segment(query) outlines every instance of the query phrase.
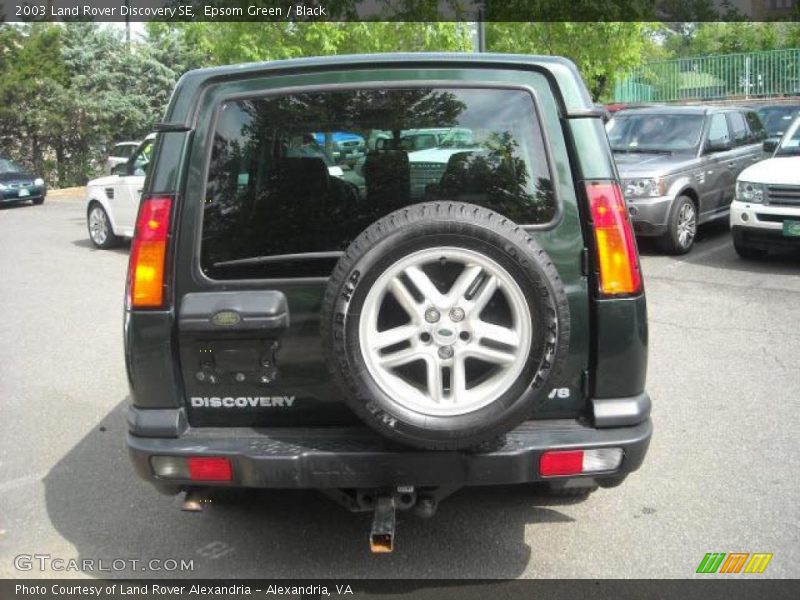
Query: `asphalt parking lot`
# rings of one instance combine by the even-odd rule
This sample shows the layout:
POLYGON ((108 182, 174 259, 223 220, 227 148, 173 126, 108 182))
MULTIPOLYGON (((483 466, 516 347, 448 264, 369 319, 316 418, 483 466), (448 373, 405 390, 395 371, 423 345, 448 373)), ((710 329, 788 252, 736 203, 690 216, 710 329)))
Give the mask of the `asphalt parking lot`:
POLYGON ((444 502, 433 521, 399 514, 396 551, 391 555, 370 556, 366 543, 370 516, 350 514, 315 492, 252 493, 199 514, 180 512, 178 498, 161 496, 133 475, 124 447, 126 383, 122 349, 122 301, 128 250, 97 251, 88 243, 81 200, 63 198, 38 206, 0 207, 0 577, 82 576, 78 573, 15 569, 14 557, 23 554, 82 559, 193 559, 193 572, 174 573, 131 570, 95 572, 88 576, 300 577, 495 578, 518 577, 690 577, 706 552, 767 552, 775 554, 763 577, 800 577, 800 496, 797 427, 800 415, 800 258, 785 255, 760 262, 744 262, 735 255, 725 226, 704 231, 694 252, 685 257, 665 257, 642 245, 651 334, 648 387, 654 401, 655 434, 644 466, 619 488, 597 492, 583 503, 553 502, 523 487, 463 490, 444 502))

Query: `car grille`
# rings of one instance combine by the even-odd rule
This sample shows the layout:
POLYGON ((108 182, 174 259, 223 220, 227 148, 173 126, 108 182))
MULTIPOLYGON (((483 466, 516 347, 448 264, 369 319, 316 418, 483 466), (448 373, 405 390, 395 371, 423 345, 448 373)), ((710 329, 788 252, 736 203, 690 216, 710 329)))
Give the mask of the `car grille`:
POLYGON ((800 206, 800 186, 782 185, 772 185, 767 187, 767 196, 768 204, 772 205, 793 206, 800 206))
POLYGON ((16 189, 25 188, 33 186, 33 181, 16 181, 18 182, 13 182, 5 185, 9 189, 16 189))

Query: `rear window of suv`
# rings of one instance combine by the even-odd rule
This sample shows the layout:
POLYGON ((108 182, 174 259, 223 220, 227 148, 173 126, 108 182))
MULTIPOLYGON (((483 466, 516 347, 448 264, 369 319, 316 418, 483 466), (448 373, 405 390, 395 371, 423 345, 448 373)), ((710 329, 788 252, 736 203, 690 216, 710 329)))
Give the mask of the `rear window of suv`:
POLYGON ((345 247, 367 226, 390 212, 413 203, 431 200, 455 200, 488 207, 523 225, 547 224, 555 218, 557 208, 543 140, 532 95, 522 90, 417 87, 413 88, 306 92, 227 101, 218 108, 206 184, 200 266, 207 276, 217 279, 305 277, 327 276, 345 247))

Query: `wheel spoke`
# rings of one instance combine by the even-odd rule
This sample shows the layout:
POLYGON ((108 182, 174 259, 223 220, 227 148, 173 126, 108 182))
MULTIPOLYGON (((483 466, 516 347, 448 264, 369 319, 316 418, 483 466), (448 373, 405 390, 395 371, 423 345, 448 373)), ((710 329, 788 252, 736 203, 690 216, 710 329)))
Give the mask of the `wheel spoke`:
POLYGON ((394 368, 425 358, 425 354, 418 348, 410 347, 385 355, 380 356, 378 360, 384 368, 394 368))
POLYGON ((451 396, 454 402, 458 402, 459 399, 464 400, 464 395, 466 392, 466 376, 465 357, 462 355, 457 355, 453 363, 451 374, 451 396))
POLYGON ((519 335, 515 330, 482 321, 477 321, 473 327, 474 334, 477 338, 491 341, 515 348, 519 345, 519 335))
POLYGON ((436 306, 443 306, 445 298, 439 291, 424 271, 420 268, 416 266, 410 266, 405 271, 405 273, 426 300, 436 306))
POLYGON ((480 345, 474 345, 464 351, 465 357, 471 357, 486 362, 499 365, 507 365, 513 363, 516 357, 514 353, 499 350, 480 345))
POLYGON ((483 270, 482 267, 475 265, 466 265, 452 286, 447 296, 448 301, 452 304, 454 304, 461 300, 483 270))
POLYGON ((478 313, 483 310, 496 292, 498 285, 497 279, 494 275, 490 275, 485 278, 481 287, 472 299, 472 309, 478 313))
POLYGON ((418 331, 417 327, 412 325, 405 325, 382 331, 377 333, 374 338, 374 349, 379 350, 406 341, 413 337, 418 331))
POLYGON ((438 361, 434 359, 431 359, 427 361, 427 387, 430 398, 436 403, 441 403, 444 396, 442 368, 438 361))
POLYGON ((394 278, 389 285, 389 290, 400 305, 408 314, 410 317, 414 318, 418 316, 420 312, 420 306, 400 278, 394 278))

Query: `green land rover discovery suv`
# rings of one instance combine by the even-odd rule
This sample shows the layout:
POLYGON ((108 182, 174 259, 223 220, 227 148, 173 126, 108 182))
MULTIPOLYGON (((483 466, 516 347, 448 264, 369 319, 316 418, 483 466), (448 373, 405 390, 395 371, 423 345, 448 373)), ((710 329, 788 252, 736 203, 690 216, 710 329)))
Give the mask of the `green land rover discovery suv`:
POLYGON ((189 509, 217 487, 318 488, 353 511, 374 511, 371 545, 375 552, 391 550, 395 509, 431 516, 442 498, 462 486, 534 483, 553 492, 585 494, 598 486, 613 487, 641 465, 651 436, 650 400, 645 390, 647 331, 645 301, 636 246, 602 119, 572 63, 561 58, 507 55, 389 54, 293 60, 191 71, 179 81, 158 134, 140 208, 131 253, 125 317, 125 351, 131 391, 128 445, 137 472, 167 494, 186 490, 189 509), (345 134, 365 140, 364 156, 358 165, 336 158, 334 141, 345 134), (407 139, 421 130, 438 132, 419 149, 407 139))

